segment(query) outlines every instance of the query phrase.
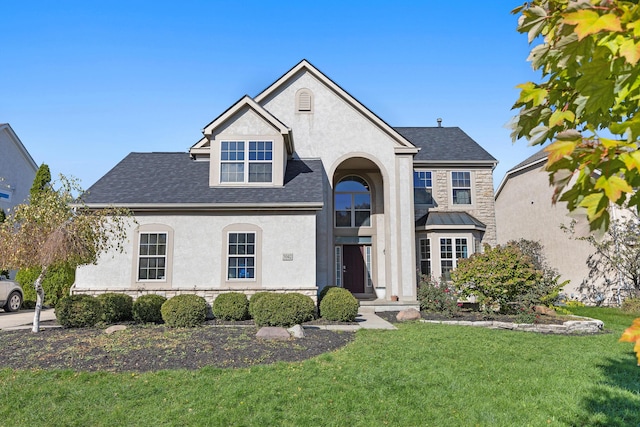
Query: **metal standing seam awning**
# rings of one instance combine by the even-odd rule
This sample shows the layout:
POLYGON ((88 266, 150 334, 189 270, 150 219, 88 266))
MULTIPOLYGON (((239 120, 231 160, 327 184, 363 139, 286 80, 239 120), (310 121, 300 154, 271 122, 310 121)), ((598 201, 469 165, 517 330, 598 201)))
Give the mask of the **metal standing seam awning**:
POLYGON ((486 225, 471 215, 465 212, 430 212, 420 217, 416 222, 416 231, 447 229, 466 230, 473 230, 486 231, 486 225))

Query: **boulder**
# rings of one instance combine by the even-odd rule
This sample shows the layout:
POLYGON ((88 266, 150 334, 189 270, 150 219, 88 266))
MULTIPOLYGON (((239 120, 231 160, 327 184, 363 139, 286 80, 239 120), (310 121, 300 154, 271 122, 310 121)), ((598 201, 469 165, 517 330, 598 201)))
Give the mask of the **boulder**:
POLYGON ((287 330, 293 338, 304 338, 305 336, 304 328, 300 325, 299 324, 292 327, 287 330))
POLYGON ((410 309, 403 310, 399 312, 396 316, 397 321, 407 321, 418 320, 422 317, 419 311, 413 308, 408 308, 410 309))
POLYGON ((106 335, 107 334, 111 334, 118 331, 126 330, 128 328, 124 325, 113 325, 109 327, 105 330, 106 335))
POLYGON ((290 340, 291 336, 287 329, 280 327, 263 327, 258 330, 256 337, 258 338, 268 340, 290 340))
POLYGON ((538 306, 534 306, 534 312, 543 315, 553 316, 557 314, 556 313, 555 310, 545 306, 537 305, 538 306))

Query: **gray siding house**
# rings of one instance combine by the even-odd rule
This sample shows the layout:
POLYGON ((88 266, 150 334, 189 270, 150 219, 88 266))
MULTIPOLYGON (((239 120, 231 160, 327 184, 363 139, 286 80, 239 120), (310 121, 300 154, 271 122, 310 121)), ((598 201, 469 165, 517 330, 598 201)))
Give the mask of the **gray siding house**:
MULTIPOLYGON (((28 200, 29 192, 36 174, 38 167, 29 153, 21 141, 8 123, 0 123, 0 208, 6 213, 15 206, 28 200)), ((13 277, 15 272, 9 273, 13 277)))
POLYGON ((72 292, 94 294, 117 291, 137 295, 153 292, 169 297, 184 292, 200 294, 211 303, 220 292, 241 291, 250 294, 258 291, 299 292, 314 297, 326 285, 342 286, 380 310, 393 306, 416 306, 418 273, 446 275, 460 259, 480 250, 483 243, 496 243, 492 172, 497 161, 458 127, 392 127, 304 59, 255 97, 244 96, 203 128, 203 137, 184 153, 131 153, 89 189, 84 201, 90 207, 122 206, 132 209, 136 220, 129 225, 130 248, 123 254, 105 254, 96 265, 79 266, 72 292))

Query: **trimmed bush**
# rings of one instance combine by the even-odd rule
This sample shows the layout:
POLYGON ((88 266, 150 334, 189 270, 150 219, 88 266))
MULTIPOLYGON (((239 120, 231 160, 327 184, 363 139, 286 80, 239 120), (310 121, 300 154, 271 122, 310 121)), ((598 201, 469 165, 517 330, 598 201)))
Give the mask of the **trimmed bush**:
POLYGON ((320 314, 322 318, 333 321, 351 322, 355 321, 359 307, 359 302, 347 289, 335 287, 328 290, 325 295, 320 304, 320 314))
POLYGON ((252 319, 255 318, 255 314, 254 314, 256 302, 266 295, 272 294, 270 292, 262 291, 254 294, 250 297, 249 302, 249 314, 252 319))
POLYGON ((245 320, 248 316, 249 302, 245 294, 237 292, 232 292, 226 293, 217 296, 213 303, 212 311, 215 317, 222 320, 229 320, 234 321, 245 320))
POLYGON ((138 323, 162 323, 161 306, 168 300, 164 297, 156 294, 147 294, 139 297, 133 302, 132 309, 132 316, 134 321, 138 323))
POLYGON ((133 298, 129 295, 117 293, 105 293, 97 296, 98 301, 101 303, 102 309, 102 315, 101 320, 108 324, 116 323, 122 321, 132 320, 132 314, 133 298))
POLYGON ((87 327, 91 327, 95 325, 100 321, 102 314, 102 307, 98 299, 89 295, 80 294, 82 295, 73 295, 64 297, 60 299, 55 309, 56 318, 59 324, 64 327, 70 328, 87 327))
POLYGON ((313 301, 310 297, 297 293, 266 293, 254 301, 253 310, 253 317, 257 326, 278 326, 287 327, 305 322, 313 319, 315 314, 315 305, 313 301))
POLYGON ((336 288, 336 286, 330 285, 326 286, 320 291, 320 292, 318 296, 318 306, 319 308, 322 301, 322 300, 330 289, 336 288))
POLYGON ((207 306, 205 299, 199 296, 191 294, 182 294, 169 299, 162 305, 161 310, 162 318, 167 326, 174 327, 194 327, 200 325, 206 320, 207 306))

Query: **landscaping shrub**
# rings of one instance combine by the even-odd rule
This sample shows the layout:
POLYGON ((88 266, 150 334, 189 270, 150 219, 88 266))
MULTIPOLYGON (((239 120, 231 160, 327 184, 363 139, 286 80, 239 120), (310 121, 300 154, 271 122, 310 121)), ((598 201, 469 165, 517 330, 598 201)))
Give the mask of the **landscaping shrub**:
POLYGON ((420 310, 427 312, 438 312, 450 317, 454 316, 461 309, 458 305, 458 293, 445 280, 437 281, 423 274, 418 285, 418 300, 420 304, 420 310))
POLYGON ((356 298, 346 289, 337 287, 333 287, 326 292, 320 304, 320 314, 322 318, 333 321, 351 322, 355 321, 359 308, 359 304, 356 298))
POLYGON ((162 318, 167 326, 174 327, 194 327, 200 325, 206 320, 207 306, 205 299, 199 296, 191 294, 182 294, 169 299, 162 305, 161 310, 162 318))
POLYGON ((102 307, 98 299, 89 295, 82 295, 76 295, 66 296, 60 299, 55 309, 56 319, 61 326, 70 328, 81 327, 91 327, 95 325, 100 321, 102 314, 102 307))
POLYGON ((621 307, 622 311, 628 313, 640 313, 640 297, 629 297, 624 300, 621 307))
POLYGON ((450 273, 454 285, 460 292, 461 296, 476 296, 480 304, 484 307, 485 311, 498 310, 503 313, 517 313, 524 307, 528 309, 534 304, 540 303, 542 289, 548 289, 544 283, 543 272, 535 268, 529 257, 523 255, 520 249, 514 244, 492 247, 486 245, 483 253, 474 253, 470 258, 458 260, 457 268, 450 273))
POLYGON ((161 306, 168 300, 164 297, 156 294, 147 294, 139 297, 133 302, 132 309, 132 316, 134 321, 138 323, 162 323, 161 306))
POLYGON ((336 288, 336 286, 330 285, 329 286, 325 286, 320 292, 318 296, 318 306, 319 308, 322 301, 322 300, 326 295, 329 290, 333 288, 336 288))
POLYGON ((314 319, 315 305, 313 301, 310 297, 297 293, 288 293, 284 294, 278 293, 268 293, 261 296, 254 302, 253 311, 253 317, 257 326, 278 326, 287 327, 314 319))
MULTIPOLYGON (((75 279, 75 268, 67 264, 58 264, 50 267, 42 282, 42 286, 45 293, 45 299, 44 304, 55 307, 61 298, 69 295, 70 289, 75 279)), ((28 268, 17 271, 15 279, 23 289, 25 306, 35 306, 36 296, 34 285, 35 281, 41 272, 41 268, 28 268)))
POLYGON ((255 319, 254 311, 256 302, 263 297, 270 294, 270 292, 267 292, 263 291, 261 292, 257 292, 250 297, 249 302, 249 309, 248 307, 250 317, 255 319))
POLYGON ((217 296, 213 303, 212 311, 216 318, 224 320, 235 320, 237 321, 246 319, 248 317, 249 301, 244 293, 234 292, 226 293, 217 296))
POLYGON ((102 309, 102 315, 101 320, 108 324, 116 323, 122 321, 132 320, 132 314, 133 298, 127 294, 115 293, 105 293, 97 296, 98 301, 101 303, 102 309))

